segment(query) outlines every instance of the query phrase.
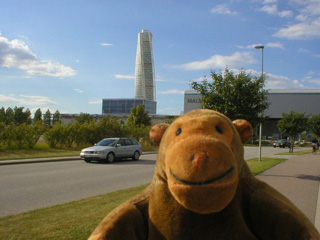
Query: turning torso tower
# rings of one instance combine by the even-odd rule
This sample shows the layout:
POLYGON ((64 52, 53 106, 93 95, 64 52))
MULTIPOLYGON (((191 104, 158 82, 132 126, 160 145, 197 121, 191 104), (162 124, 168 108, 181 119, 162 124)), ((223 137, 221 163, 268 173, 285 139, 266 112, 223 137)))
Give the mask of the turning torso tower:
POLYGON ((136 56, 135 77, 135 98, 140 99, 144 99, 152 101, 155 101, 154 77, 153 55, 152 50, 152 33, 147 30, 142 30, 142 32, 138 34, 138 40, 136 56))

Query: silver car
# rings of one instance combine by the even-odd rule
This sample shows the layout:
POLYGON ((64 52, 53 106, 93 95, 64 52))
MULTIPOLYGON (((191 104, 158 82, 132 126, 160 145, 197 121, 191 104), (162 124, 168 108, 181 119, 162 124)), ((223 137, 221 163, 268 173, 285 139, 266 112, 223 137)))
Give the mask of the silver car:
POLYGON ((88 148, 83 149, 80 154, 80 157, 84 159, 84 161, 89 162, 93 160, 101 161, 105 161, 111 164, 115 159, 128 158, 132 158, 132 160, 138 160, 142 152, 142 148, 140 144, 134 139, 130 138, 105 138, 93 146, 88 148))

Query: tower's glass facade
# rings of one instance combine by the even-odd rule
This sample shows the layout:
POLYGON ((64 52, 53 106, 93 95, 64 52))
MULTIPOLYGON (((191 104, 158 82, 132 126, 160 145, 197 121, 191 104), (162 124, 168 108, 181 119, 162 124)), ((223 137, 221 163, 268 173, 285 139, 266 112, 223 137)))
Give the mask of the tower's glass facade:
POLYGON ((138 40, 136 57, 135 78, 135 98, 140 99, 145 99, 151 101, 155 101, 154 78, 153 53, 152 55, 152 33, 147 30, 142 30, 142 32, 138 34, 138 40))
POLYGON ((151 114, 156 114, 156 102, 143 99, 103 99, 102 109, 102 113, 105 114, 130 114, 131 108, 135 107, 139 105, 143 105, 145 106, 145 110, 149 112, 151 114))

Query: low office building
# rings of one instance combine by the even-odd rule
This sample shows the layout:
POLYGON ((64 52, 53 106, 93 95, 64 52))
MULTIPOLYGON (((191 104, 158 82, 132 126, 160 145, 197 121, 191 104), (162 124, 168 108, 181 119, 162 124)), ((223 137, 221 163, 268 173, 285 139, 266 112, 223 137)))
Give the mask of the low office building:
MULTIPOLYGON (((281 118, 282 120, 282 113, 289 113, 290 111, 301 112, 305 112, 311 115, 316 115, 320 114, 320 89, 276 89, 268 91, 267 97, 269 104, 269 108, 265 111, 264 115, 269 117, 269 120, 263 124, 262 137, 264 139, 279 138, 283 136, 279 131, 276 125, 281 118)), ((188 112, 194 109, 197 109, 201 107, 200 101, 201 97, 201 94, 194 90, 187 90, 184 94, 184 113, 188 112)))
POLYGON ((117 114, 130 114, 131 109, 139 105, 143 105, 145 106, 145 110, 149 112, 149 114, 156 114, 156 109, 157 105, 156 101, 152 101, 144 99, 129 98, 127 99, 103 99, 102 106, 102 114, 104 115, 117 114))

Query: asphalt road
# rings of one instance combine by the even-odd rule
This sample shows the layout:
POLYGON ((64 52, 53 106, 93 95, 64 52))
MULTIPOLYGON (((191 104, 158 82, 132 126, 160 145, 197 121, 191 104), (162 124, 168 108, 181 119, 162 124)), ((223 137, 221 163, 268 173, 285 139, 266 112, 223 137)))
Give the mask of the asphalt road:
POLYGON ((134 161, 128 160, 111 164, 87 163, 83 161, 68 161, 30 164, 8 165, 0 167, 0 217, 16 214, 39 208, 50 206, 99 195, 148 183, 152 181, 156 158, 156 154, 150 155, 142 155, 139 161, 134 161))
MULTIPOLYGON (((0 166, 0 217, 17 214, 31 210, 55 205, 99 195, 152 182, 152 180, 157 154, 142 155, 139 161, 133 161, 129 160, 118 162, 112 164, 94 163, 86 163, 83 161, 71 161, 25 164, 0 166)), ((266 147, 262 147, 262 156, 267 156, 281 152, 287 152, 289 149, 285 149, 266 147)), ((258 157, 258 147, 245 147, 245 159, 258 157)))

